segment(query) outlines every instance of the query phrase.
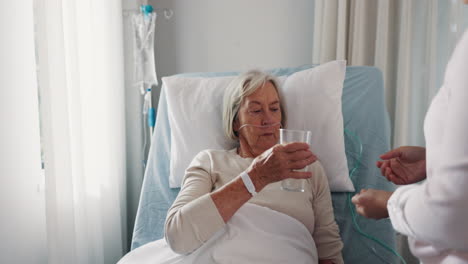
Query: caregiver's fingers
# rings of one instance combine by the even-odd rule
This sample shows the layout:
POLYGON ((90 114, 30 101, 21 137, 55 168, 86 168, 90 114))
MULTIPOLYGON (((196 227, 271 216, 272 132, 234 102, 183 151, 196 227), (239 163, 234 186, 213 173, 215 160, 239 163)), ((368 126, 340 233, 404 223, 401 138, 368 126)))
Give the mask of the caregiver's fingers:
POLYGON ((386 160, 394 158, 400 157, 402 156, 402 152, 401 152, 400 148, 399 148, 388 151, 380 156, 381 159, 386 160))
POLYGON ((356 212, 361 215, 365 217, 367 217, 367 215, 365 213, 365 208, 359 205, 356 205, 356 212))
POLYGON ((381 174, 382 176, 386 176, 385 173, 386 173, 386 169, 389 167, 390 163, 388 161, 384 161, 380 167, 381 174))
POLYGON ((360 198, 359 194, 357 194, 353 196, 351 200, 353 204, 357 205, 356 206, 360 204, 360 198))
POLYGON ((387 179, 395 184, 399 185, 403 185, 408 184, 407 180, 404 178, 399 177, 395 174, 394 173, 390 173, 390 174, 387 179))
POLYGON ((366 199, 364 195, 367 191, 366 189, 361 189, 361 191, 357 194, 354 195, 351 200, 353 204, 358 205, 366 201, 364 200, 366 199))
POLYGON ((385 162, 381 161, 377 161, 376 164, 376 165, 379 169, 383 164, 385 162))
POLYGON ((394 173, 393 172, 391 168, 390 167, 386 167, 385 172, 385 177, 389 180, 390 175, 394 173))

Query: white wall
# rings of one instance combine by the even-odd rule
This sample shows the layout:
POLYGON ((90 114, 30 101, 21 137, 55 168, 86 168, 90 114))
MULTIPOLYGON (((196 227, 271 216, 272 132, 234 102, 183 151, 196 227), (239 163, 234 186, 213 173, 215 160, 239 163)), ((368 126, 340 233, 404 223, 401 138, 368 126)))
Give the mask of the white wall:
POLYGON ((159 77, 184 72, 247 70, 251 68, 265 68, 295 66, 312 63, 313 1, 309 0, 292 0, 288 1, 280 0, 223 0, 149 0, 156 9, 165 8, 171 8, 175 13, 170 20, 163 19, 163 12, 158 12, 159 16, 156 30, 156 59, 157 69, 159 77))
POLYGON ((0 42, 0 71, 0 121, 2 125, 0 135, 0 234, 2 242, 0 244, 0 263, 47 263, 47 244, 45 218, 45 198, 42 186, 41 167, 38 101, 35 60, 34 53, 33 10, 33 0, 22 1, 0 1, 0 34, 2 38, 0 42))

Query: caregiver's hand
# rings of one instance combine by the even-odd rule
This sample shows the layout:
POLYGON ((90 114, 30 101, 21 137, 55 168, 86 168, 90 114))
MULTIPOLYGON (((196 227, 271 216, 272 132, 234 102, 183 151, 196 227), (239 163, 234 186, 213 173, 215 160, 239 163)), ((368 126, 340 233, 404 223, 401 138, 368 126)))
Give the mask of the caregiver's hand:
POLYGON ((367 218, 379 219, 386 218, 390 215, 388 215, 387 204, 389 199, 393 192, 371 189, 365 190, 367 189, 362 189, 359 194, 354 195, 352 199, 353 204, 355 204, 357 212, 363 216, 367 218))
POLYGON ((376 165, 380 168, 382 175, 392 182, 399 185, 410 184, 421 181, 426 178, 426 153, 425 148, 413 146, 403 146, 390 151, 380 156, 383 161, 378 161, 376 165))
POLYGON ((284 145, 278 144, 269 149, 254 159, 254 160, 247 170, 247 172, 256 186, 257 191, 269 184, 275 182, 288 178, 293 178, 302 179, 311 177, 313 173, 309 172, 296 171, 294 170, 302 169, 316 161, 317 157, 309 150, 309 145, 301 142, 294 142, 284 145))

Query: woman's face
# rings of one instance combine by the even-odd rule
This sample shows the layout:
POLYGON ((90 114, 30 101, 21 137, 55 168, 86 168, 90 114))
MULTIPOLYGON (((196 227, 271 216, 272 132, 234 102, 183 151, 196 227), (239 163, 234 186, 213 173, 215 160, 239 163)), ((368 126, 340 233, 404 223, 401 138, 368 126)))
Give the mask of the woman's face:
POLYGON ((266 150, 277 144, 279 137, 279 124, 282 120, 281 107, 278 94, 272 82, 268 82, 259 88, 252 94, 244 99, 240 107, 237 118, 234 122, 234 131, 238 132, 241 148, 247 148, 242 151, 247 151, 254 156, 256 156, 262 153, 266 150), (252 126, 241 127, 246 124, 253 125, 252 126), (266 127, 255 127, 257 126, 268 126, 266 127), (269 126, 267 125, 278 124, 273 126, 269 126))

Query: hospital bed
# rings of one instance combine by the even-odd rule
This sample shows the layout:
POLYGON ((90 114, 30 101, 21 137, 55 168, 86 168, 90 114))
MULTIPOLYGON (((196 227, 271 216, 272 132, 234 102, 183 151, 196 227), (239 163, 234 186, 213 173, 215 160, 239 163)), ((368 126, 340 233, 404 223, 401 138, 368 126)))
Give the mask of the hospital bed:
MULTIPOLYGON (((373 188, 387 190, 393 190, 394 186, 381 176, 375 163, 379 155, 389 150, 390 144, 390 127, 389 120, 385 107, 383 81, 381 72, 376 67, 358 66, 347 66, 342 98, 346 155, 352 180, 357 191, 363 188, 373 188)), ((131 245, 132 250, 152 241, 164 238, 164 224, 167 212, 180 190, 169 187, 168 181, 170 158, 171 140, 165 87, 162 87, 157 113, 156 123, 146 169, 131 245)), ((379 263, 397 263, 398 259, 395 253, 395 233, 388 219, 378 221, 366 219, 356 214, 350 202, 351 193, 334 193, 332 195, 335 217, 340 229, 340 234, 344 243, 343 256, 346 263, 374 264, 379 263)), ((295 72, 309 68, 314 66, 303 66, 296 68, 286 68, 275 69, 270 72, 278 76, 289 75, 295 72)), ((235 71, 222 73, 194 73, 182 75, 192 77, 215 77, 236 75, 235 71)))

